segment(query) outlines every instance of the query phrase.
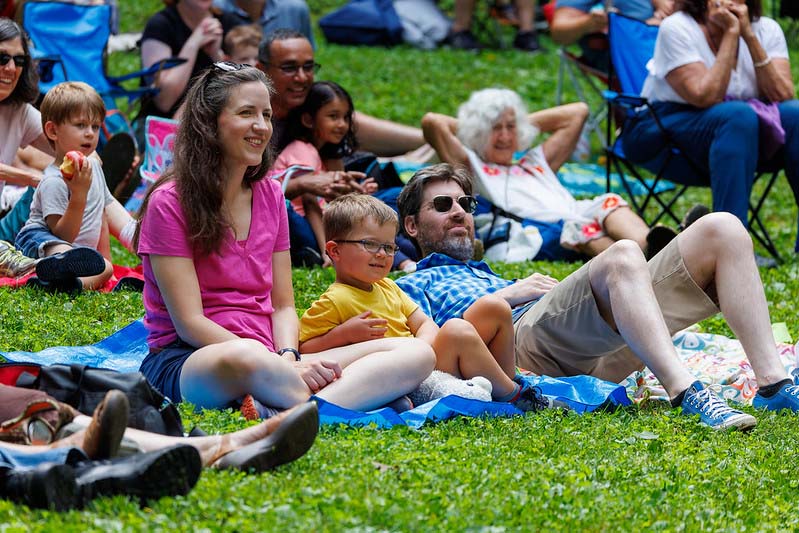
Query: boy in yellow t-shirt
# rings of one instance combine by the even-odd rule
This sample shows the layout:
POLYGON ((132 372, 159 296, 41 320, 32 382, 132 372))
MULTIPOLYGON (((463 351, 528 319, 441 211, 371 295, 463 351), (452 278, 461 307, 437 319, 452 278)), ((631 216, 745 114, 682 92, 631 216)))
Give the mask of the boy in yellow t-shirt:
POLYGON ((523 411, 533 411, 548 407, 548 402, 536 388, 519 385, 502 369, 472 324, 463 319, 451 319, 440 328, 390 279, 386 278, 397 250, 395 240, 398 224, 396 212, 379 200, 369 195, 351 194, 340 197, 327 205, 323 218, 326 240, 325 249, 336 271, 336 280, 305 313, 300 320, 300 352, 313 353, 332 348, 386 337, 415 336, 429 343, 436 353, 436 368, 465 380, 482 375, 492 384, 492 398, 497 401, 509 401, 523 411))

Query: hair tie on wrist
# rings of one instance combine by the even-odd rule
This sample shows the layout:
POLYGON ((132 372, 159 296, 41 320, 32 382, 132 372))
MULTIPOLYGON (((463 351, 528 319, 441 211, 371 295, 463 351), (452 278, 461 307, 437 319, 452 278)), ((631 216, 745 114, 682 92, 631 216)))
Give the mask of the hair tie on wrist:
POLYGON ((757 68, 761 68, 766 66, 771 63, 772 59, 769 55, 764 60, 757 62, 754 63, 754 67, 757 68))

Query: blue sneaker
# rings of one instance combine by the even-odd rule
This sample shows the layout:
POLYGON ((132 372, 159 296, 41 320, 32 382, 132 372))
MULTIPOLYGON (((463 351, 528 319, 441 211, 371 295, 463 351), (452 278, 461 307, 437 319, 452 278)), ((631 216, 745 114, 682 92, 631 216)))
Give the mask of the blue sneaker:
POLYGON ((700 422, 716 430, 722 430, 730 428, 745 430, 753 428, 757 422, 753 416, 732 408, 712 390, 705 388, 700 381, 695 381, 685 392, 681 405, 683 414, 690 416, 697 414, 700 418, 700 422))
POLYGON ((766 409, 774 411, 779 411, 785 409, 790 410, 795 412, 799 412, 799 384, 786 384, 781 387, 777 393, 770 397, 765 397, 758 393, 754 398, 752 403, 753 407, 760 409, 766 409))

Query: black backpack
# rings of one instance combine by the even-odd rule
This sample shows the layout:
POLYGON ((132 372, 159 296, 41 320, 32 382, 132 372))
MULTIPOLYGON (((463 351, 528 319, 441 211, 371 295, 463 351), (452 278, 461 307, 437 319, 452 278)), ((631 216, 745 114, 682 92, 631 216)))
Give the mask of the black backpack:
POLYGON ((60 364, 45 366, 27 363, 7 363, 0 366, 0 381, 7 381, 16 375, 16 382, 5 384, 40 390, 90 416, 109 390, 116 389, 126 394, 130 404, 129 427, 171 436, 183 436, 183 427, 178 410, 167 398, 151 385, 140 372, 121 372, 75 364, 70 365, 60 364))

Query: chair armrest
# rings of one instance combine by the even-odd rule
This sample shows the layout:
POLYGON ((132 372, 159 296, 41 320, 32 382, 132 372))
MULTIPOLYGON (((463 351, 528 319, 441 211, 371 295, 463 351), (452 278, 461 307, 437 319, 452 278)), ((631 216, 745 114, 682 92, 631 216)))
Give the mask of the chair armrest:
POLYGON ((155 63, 146 69, 117 77, 108 77, 109 82, 117 84, 130 79, 153 76, 162 70, 173 68, 186 62, 186 59, 176 57, 172 57, 161 60, 155 63))
POLYGON ((610 103, 614 105, 618 105, 627 108, 636 108, 650 105, 647 99, 638 95, 623 93, 619 93, 615 91, 605 90, 603 93, 603 98, 610 103))

